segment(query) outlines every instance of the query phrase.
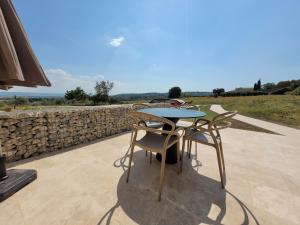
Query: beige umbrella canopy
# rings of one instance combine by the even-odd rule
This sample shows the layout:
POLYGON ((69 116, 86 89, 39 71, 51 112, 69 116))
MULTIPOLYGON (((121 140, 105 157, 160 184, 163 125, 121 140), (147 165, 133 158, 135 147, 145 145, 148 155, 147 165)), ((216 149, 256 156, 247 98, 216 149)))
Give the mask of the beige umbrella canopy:
POLYGON ((25 31, 13 5, 12 4, 11 0, 0 0, 0 89, 7 89, 15 85, 20 86, 34 87, 38 86, 51 86, 51 84, 47 78, 31 47, 25 31))

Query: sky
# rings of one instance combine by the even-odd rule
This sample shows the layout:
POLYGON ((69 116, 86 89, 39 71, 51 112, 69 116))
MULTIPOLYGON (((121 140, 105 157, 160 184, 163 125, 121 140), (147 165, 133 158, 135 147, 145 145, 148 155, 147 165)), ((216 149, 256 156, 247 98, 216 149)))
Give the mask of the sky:
POLYGON ((71 0, 12 0, 27 33, 32 46, 47 76, 52 83, 52 87, 27 88, 19 87, 10 90, 19 91, 53 93, 63 93, 80 85, 88 93, 94 93, 95 81, 108 80, 113 81, 115 85, 111 94, 126 93, 159 92, 167 92, 172 86, 180 86, 183 91, 210 91, 214 88, 223 88, 231 90, 237 87, 251 87, 261 77, 262 83, 293 79, 300 79, 300 0, 229 0, 225 1, 217 0, 161 0, 157 1, 149 0, 91 0, 87 1, 71 0))

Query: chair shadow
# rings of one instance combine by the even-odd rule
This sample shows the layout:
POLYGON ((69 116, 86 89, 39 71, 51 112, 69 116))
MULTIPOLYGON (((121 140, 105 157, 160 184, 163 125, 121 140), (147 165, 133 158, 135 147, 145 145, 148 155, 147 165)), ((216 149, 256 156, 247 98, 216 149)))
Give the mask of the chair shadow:
POLYGON ((197 172, 195 166, 192 166, 191 160, 187 160, 185 156, 184 161, 183 173, 177 174, 177 165, 166 165, 164 189, 163 189, 161 202, 157 202, 157 194, 159 182, 159 177, 160 163, 154 159, 150 166, 149 157, 145 157, 145 151, 135 151, 133 158, 133 163, 129 183, 126 182, 128 159, 128 150, 125 155, 114 162, 114 166, 118 168, 122 168, 124 172, 118 182, 117 191, 118 200, 116 204, 102 216, 97 225, 104 224, 111 224, 116 209, 120 207, 125 214, 137 224, 170 224, 175 225, 177 224, 194 225, 202 223, 217 225, 221 225, 226 212, 226 197, 230 196, 238 203, 241 209, 239 213, 243 213, 243 222, 238 224, 248 225, 250 220, 250 215, 257 225, 259 222, 245 204, 230 192, 225 189, 222 189, 219 181, 210 178, 202 175, 197 172), (212 208, 217 210, 210 211, 212 208))

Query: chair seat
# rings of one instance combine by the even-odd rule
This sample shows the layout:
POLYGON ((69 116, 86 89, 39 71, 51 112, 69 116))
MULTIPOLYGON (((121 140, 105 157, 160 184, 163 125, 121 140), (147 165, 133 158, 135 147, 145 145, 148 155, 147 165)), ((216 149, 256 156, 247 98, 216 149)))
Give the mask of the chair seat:
MULTIPOLYGON (((213 139, 210 134, 202 132, 199 131, 193 128, 190 128, 185 131, 186 132, 185 135, 188 136, 190 136, 186 139, 198 142, 209 145, 214 145, 214 143, 213 139)), ((219 138, 217 138, 218 143, 219 142, 219 138)))
POLYGON ((177 128, 186 128, 191 126, 192 124, 192 122, 186 121, 181 121, 181 120, 177 122, 176 125, 177 128))
POLYGON ((157 129, 162 127, 164 125, 162 123, 156 122, 146 122, 147 127, 157 129))
MULTIPOLYGON (((150 133, 146 133, 146 135, 136 142, 136 144, 146 150, 148 149, 146 148, 152 149, 152 152, 154 148, 155 149, 159 152, 162 150, 164 142, 165 142, 167 136, 159 134, 148 132, 150 133)), ((178 141, 178 137, 176 136, 171 136, 171 138, 169 140, 169 145, 178 141)))

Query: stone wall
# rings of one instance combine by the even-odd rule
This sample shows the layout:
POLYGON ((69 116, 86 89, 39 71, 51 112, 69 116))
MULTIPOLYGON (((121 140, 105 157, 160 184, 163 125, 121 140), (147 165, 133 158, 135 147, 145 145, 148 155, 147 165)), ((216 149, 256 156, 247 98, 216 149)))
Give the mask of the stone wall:
MULTIPOLYGON (((8 161, 14 161, 38 155, 42 153, 54 151, 71 146, 87 142, 104 137, 130 130, 131 123, 127 115, 131 109, 131 105, 113 105, 109 106, 79 107, 73 107, 53 109, 38 111, 17 111, 8 113, 4 112, 0 112, 0 135, 3 154, 6 154, 8 161)), ((163 105, 158 104, 152 105, 155 107, 163 105)))

